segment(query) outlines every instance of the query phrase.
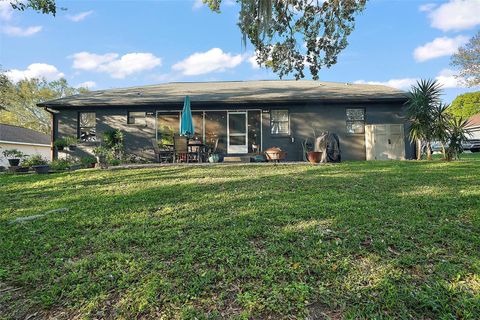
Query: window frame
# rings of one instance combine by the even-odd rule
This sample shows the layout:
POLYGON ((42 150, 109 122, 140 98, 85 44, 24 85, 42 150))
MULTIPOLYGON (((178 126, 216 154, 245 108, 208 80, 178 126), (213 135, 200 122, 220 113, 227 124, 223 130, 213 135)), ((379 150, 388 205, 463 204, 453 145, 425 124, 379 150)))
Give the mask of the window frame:
MULTIPOLYGON (((138 126, 147 126, 147 112, 145 111, 127 111, 127 125, 138 126), (143 117, 144 123, 140 123, 130 122, 130 113, 143 113, 144 115, 143 117)), ((134 117, 134 118, 138 118, 137 117, 134 117)), ((141 118, 142 117, 138 117, 139 118, 141 118)))
POLYGON ((289 137, 291 134, 290 118, 290 114, 289 109, 271 109, 270 112, 270 135, 273 137, 289 137), (274 123, 275 122, 287 122, 288 128, 288 132, 286 133, 273 133, 272 130, 274 123), (273 112, 280 112, 283 111, 287 113, 287 120, 285 121, 274 121, 272 116, 273 114, 273 112))
POLYGON ((95 111, 79 111, 77 115, 77 137, 79 142, 82 143, 93 143, 97 142, 97 135, 96 120, 97 120, 95 111), (80 118, 81 120, 81 114, 85 114, 86 113, 90 113, 94 114, 95 121, 95 125, 93 127, 91 126, 87 127, 83 127, 82 128, 80 118), (95 129, 95 140, 81 140, 81 135, 82 129, 93 129, 91 128, 95 129))
POLYGON ((364 107, 349 107, 345 108, 345 116, 346 134, 349 135, 364 135, 365 133, 366 119, 366 108, 364 107), (348 118, 348 110, 362 110, 363 112, 363 120, 352 120, 348 118), (362 123, 363 127, 363 128, 362 132, 349 132, 348 128, 350 123, 351 124, 355 124, 353 123, 362 123))

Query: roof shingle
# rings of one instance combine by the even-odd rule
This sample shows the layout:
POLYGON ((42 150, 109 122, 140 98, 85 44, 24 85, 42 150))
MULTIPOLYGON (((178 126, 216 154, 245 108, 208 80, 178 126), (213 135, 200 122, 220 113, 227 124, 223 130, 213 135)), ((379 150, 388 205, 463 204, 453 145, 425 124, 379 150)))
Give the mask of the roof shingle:
POLYGON ((305 80, 296 81, 292 80, 269 80, 265 81, 238 81, 216 82, 193 82, 173 83, 116 89, 93 91, 86 94, 76 95, 38 104, 42 107, 72 107, 95 106, 115 106, 182 103, 185 96, 189 95, 193 104, 198 103, 250 103, 303 101, 367 101, 406 100, 406 92, 385 86, 376 85, 324 82, 305 80))
POLYGON ((39 144, 50 145, 50 137, 46 134, 29 129, 11 125, 4 124, 0 124, 0 141, 17 142, 24 143, 39 144))

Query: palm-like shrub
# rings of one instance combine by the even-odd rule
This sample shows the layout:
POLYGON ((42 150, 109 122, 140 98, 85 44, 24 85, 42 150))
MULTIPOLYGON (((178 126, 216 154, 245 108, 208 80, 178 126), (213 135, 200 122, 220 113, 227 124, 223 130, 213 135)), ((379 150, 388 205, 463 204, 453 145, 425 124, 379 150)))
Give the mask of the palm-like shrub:
POLYGON ((448 140, 448 145, 446 151, 446 160, 451 161, 459 158, 459 154, 463 151, 462 143, 468 139, 469 134, 465 128, 467 121, 460 118, 454 118, 453 116, 450 120, 447 130, 448 140))
POLYGON ((417 147, 417 160, 421 160, 421 150, 422 142, 427 144, 427 157, 431 161, 431 143, 434 139, 438 138, 439 132, 443 132, 439 126, 443 126, 445 121, 444 112, 447 106, 443 106, 440 99, 441 93, 441 85, 435 80, 420 80, 410 91, 406 109, 406 113, 411 122, 409 134, 411 141, 416 143, 417 147))

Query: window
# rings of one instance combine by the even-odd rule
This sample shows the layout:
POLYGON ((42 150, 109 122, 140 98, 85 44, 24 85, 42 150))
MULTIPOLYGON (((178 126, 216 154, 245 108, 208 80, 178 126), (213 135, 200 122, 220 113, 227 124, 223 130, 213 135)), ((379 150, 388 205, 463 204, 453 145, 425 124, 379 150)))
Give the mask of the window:
POLYGON ((80 112, 79 115, 78 129, 79 137, 80 141, 85 142, 92 141, 96 141, 96 117, 95 112, 80 112))
POLYGON ((146 112, 128 112, 127 117, 127 124, 131 124, 143 126, 146 126, 146 112))
POLYGON ((270 114, 270 118, 271 134, 274 135, 290 135, 289 118, 288 110, 271 110, 270 114))
POLYGON ((346 119, 347 133, 350 134, 363 134, 365 131, 365 109, 361 108, 357 108, 355 109, 346 109, 346 119))

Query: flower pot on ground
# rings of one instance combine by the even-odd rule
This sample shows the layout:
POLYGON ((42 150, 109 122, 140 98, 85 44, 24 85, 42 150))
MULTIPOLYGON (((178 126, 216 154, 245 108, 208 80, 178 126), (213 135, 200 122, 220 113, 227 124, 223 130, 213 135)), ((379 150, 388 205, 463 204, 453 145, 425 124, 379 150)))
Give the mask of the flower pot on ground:
POLYGON ((220 159, 220 156, 217 154, 211 154, 208 159, 208 162, 213 163, 218 163, 220 159))
POLYGON ((3 156, 8 159, 9 164, 11 167, 15 167, 19 165, 20 161, 25 157, 24 153, 16 149, 7 149, 2 152, 3 156))
POLYGON ((97 163, 97 159, 95 157, 91 156, 85 156, 87 157, 82 157, 80 160, 83 167, 86 168, 94 168, 96 163, 97 163))
POLYGON ((322 152, 310 151, 308 152, 307 153, 307 158, 309 162, 313 164, 319 164, 322 158, 322 152))
POLYGON ((12 159, 8 159, 9 164, 12 168, 13 167, 19 166, 20 160, 21 159, 15 158, 10 158, 12 159))
POLYGON ((37 174, 46 174, 48 173, 50 169, 50 165, 46 164, 44 165, 36 165, 32 166, 32 167, 37 174))

